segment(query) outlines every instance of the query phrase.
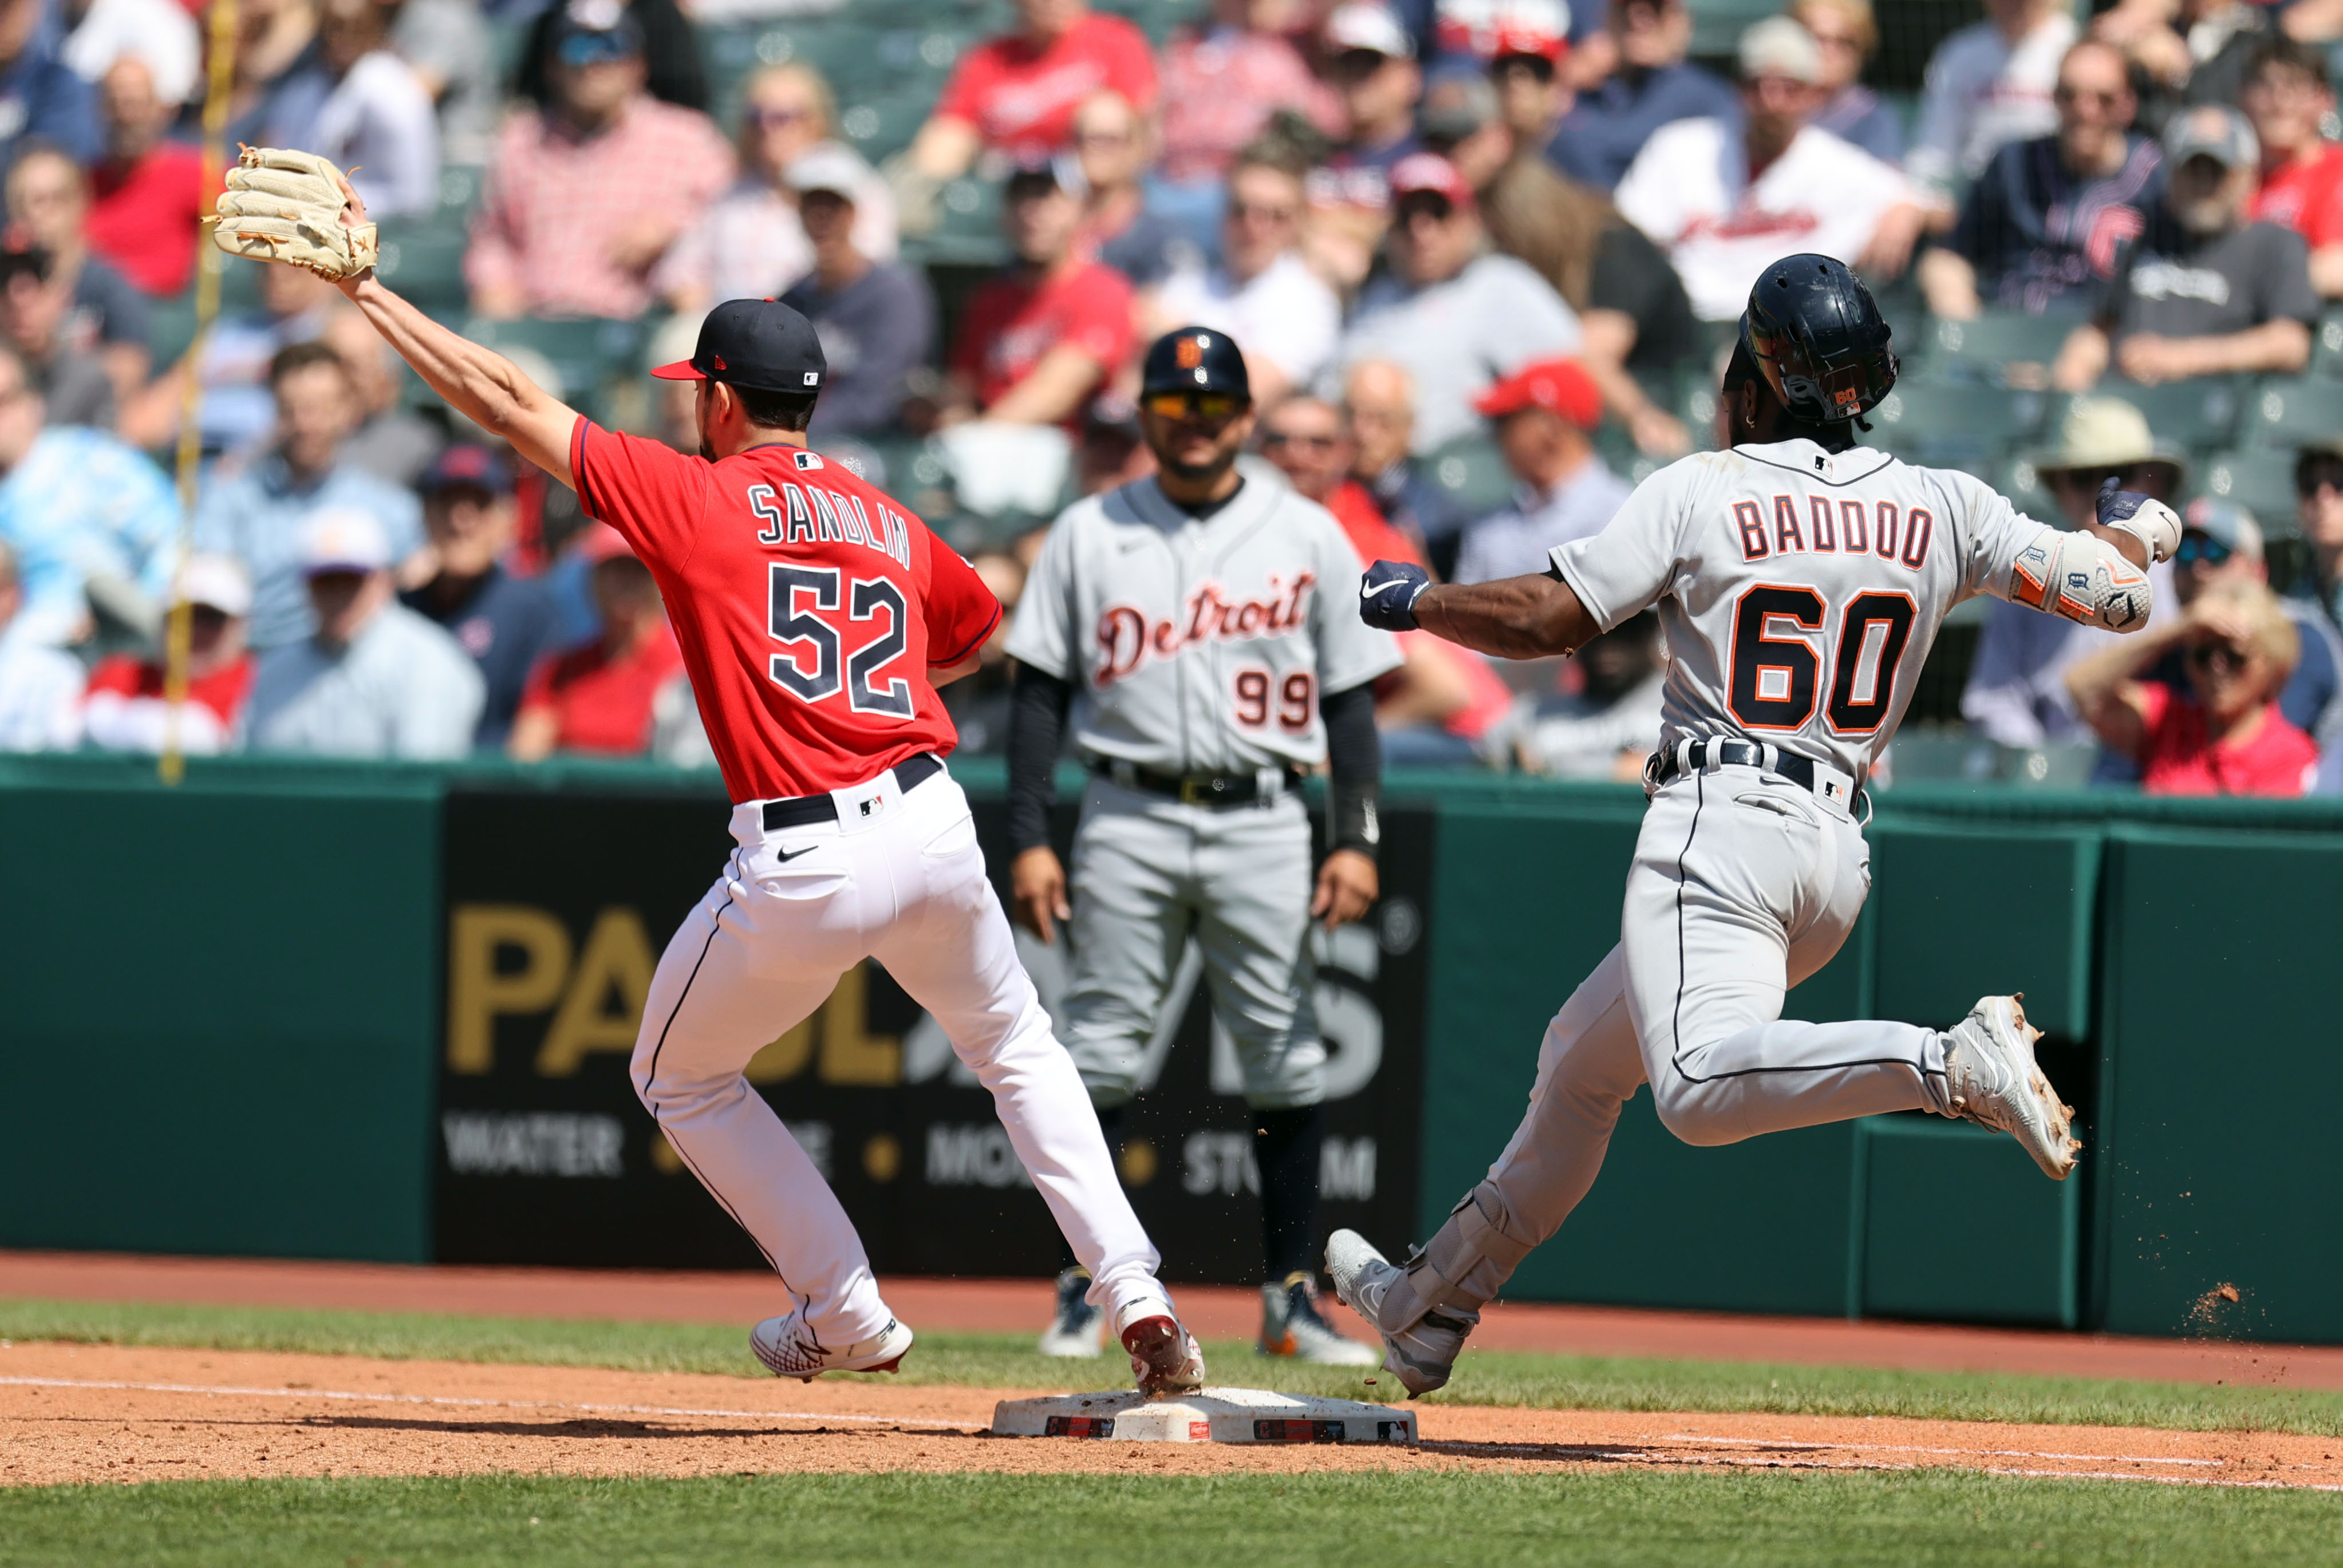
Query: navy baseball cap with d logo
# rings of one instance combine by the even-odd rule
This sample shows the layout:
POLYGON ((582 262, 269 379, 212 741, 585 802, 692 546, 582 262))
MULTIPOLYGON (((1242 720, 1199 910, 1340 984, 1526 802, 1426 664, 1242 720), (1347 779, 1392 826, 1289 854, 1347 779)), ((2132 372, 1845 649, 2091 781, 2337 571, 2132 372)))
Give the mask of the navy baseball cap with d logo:
POLYGON ((674 380, 710 380, 763 391, 816 394, 826 381, 827 361, 812 324, 798 310, 774 300, 736 299, 719 304, 703 321, 692 357, 654 367, 649 373, 655 377, 674 380))

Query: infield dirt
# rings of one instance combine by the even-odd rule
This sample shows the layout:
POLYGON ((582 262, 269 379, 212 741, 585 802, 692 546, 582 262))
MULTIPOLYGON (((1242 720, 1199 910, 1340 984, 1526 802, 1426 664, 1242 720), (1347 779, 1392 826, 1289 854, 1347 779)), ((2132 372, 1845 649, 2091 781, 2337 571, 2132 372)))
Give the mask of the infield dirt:
MULTIPOLYGON (((1855 1470, 1956 1467, 2009 1474, 2087 1475, 2165 1483, 2343 1490, 2343 1440, 2281 1434, 1749 1414, 1560 1412, 1431 1404, 1421 1408, 1421 1447, 1245 1447, 990 1437, 984 1432, 996 1400, 1041 1392, 871 1382, 796 1382, 417 1361, 21 1342, 0 1347, 0 1485, 268 1476, 530 1474, 677 1476, 753 1473, 1002 1472, 1202 1474, 1243 1472, 1595 1469, 1619 1466, 1855 1470)), ((1113 1382, 1114 1362, 1100 1362, 1101 1384, 1113 1382)))

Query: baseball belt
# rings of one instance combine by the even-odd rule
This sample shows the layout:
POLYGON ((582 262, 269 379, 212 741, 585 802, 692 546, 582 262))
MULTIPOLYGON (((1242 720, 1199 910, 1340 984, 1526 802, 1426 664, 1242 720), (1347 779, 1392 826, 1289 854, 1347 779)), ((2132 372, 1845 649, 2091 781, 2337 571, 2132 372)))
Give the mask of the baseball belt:
MULTIPOLYGON (((761 807, 763 827, 769 832, 789 828, 838 821, 835 798, 828 794, 767 799, 761 807)), ((908 792, 942 769, 942 761, 931 753, 920 753, 897 764, 892 770, 900 791, 908 792)))
POLYGON ((1712 766, 1746 766, 1773 773, 1805 789, 1840 811, 1853 816, 1860 803, 1867 805, 1867 798, 1847 773, 1804 756, 1783 751, 1769 744, 1730 739, 1682 741, 1670 749, 1654 752, 1645 765, 1645 776, 1654 789, 1681 776, 1712 766))
POLYGON ((1121 787, 1171 798, 1186 804, 1218 808, 1252 804, 1274 797, 1295 786, 1301 775, 1293 770, 1272 768, 1246 773, 1172 773, 1148 769, 1127 761, 1101 759, 1092 763, 1092 771, 1121 787))

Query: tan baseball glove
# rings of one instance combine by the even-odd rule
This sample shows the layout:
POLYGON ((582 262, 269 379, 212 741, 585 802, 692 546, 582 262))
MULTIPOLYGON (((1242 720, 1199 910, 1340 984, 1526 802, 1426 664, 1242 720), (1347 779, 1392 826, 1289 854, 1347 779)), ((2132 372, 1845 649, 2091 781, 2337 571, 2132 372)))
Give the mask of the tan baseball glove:
POLYGON ((226 191, 218 200, 215 243, 228 254, 303 266, 337 282, 375 266, 378 253, 377 232, 337 167, 320 156, 295 149, 242 147, 238 165, 227 172, 226 191), (346 210, 354 221, 344 223, 346 210))

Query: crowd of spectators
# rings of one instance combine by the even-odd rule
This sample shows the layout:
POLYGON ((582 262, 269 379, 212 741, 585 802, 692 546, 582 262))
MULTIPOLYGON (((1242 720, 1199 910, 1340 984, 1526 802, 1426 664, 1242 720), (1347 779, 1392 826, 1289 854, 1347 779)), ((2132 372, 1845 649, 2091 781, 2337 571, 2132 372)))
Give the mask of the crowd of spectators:
MULTIPOLYGON (((2328 75, 2343 0, 1996 0, 1936 42, 1916 95, 1879 91, 1873 0, 1793 0, 1696 61, 1687 0, 1208 0, 1166 35, 1079 0, 1016 0, 1011 26, 957 50, 924 118, 874 140, 875 112, 793 47, 760 47, 745 76, 712 79, 707 27, 798 25, 773 0, 242 0, 230 68, 229 139, 314 148, 346 166, 393 246, 414 226, 464 224, 458 288, 472 320, 642 323, 644 339, 684 337, 723 298, 780 297, 814 321, 831 367, 811 438, 942 516, 1009 601, 1055 505, 1147 472, 1130 400, 1145 343, 1190 322, 1238 340, 1260 405, 1258 482, 1289 484, 1334 511, 1358 548, 1468 582, 1539 568, 1552 546, 1600 530, 1649 468, 1718 440, 1697 400, 1760 266, 1794 249, 1839 255, 1888 299, 1910 367, 1929 367, 1913 331, 1983 317, 2031 318, 2021 351, 1986 368, 2009 392, 2055 396, 2052 439, 2022 464, 2055 522, 2079 523, 2104 477, 2188 502, 2208 446, 2147 390, 2205 377, 2301 377, 2343 279, 2343 131, 2328 75), (939 264, 934 236, 994 207, 1001 265, 939 264)), ((196 147, 207 45, 193 0, 0 0, 0 748, 287 751, 379 757, 707 756, 655 584, 613 531, 427 398, 330 286, 287 268, 245 268, 216 327, 190 352, 156 324, 186 307, 207 196, 196 147), (159 648, 175 608, 192 628, 188 702, 171 709, 159 648), (189 558, 179 559, 181 502, 165 467, 184 435, 201 456, 189 558)), ((2055 620, 1985 607, 1960 707, 1969 734, 2012 749, 2098 745, 2097 776, 2157 790, 2285 794, 2315 786, 2343 724, 2343 415, 2261 459, 2293 470, 2296 518, 2202 495, 2155 630, 2119 644, 2055 620)), ((1393 761, 1627 778, 1656 725, 1664 649, 1640 618, 1559 665, 1503 668, 1423 638, 1377 697, 1393 761)), ((1006 665, 996 656, 951 694, 971 749, 999 745, 1006 665)), ((654 391, 635 425, 689 446, 690 425, 654 391)))

